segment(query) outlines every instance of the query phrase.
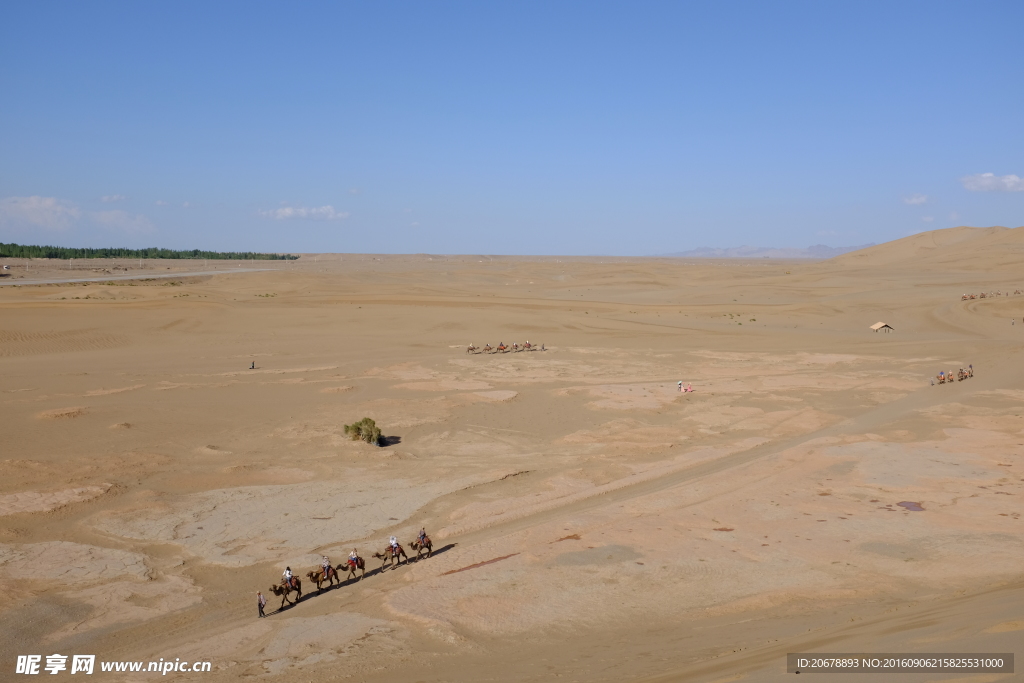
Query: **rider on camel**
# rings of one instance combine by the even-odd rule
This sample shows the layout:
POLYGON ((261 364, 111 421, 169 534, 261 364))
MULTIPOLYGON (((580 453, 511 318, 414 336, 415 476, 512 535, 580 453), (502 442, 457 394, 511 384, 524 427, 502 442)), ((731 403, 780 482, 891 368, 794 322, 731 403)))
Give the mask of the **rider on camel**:
POLYGON ((425 531, 425 527, 422 527, 418 535, 418 541, 421 546, 425 544, 428 539, 427 535, 425 531))
POLYGON ((359 558, 357 551, 357 549, 353 548, 348 557, 348 564, 353 567, 357 567, 359 558))
POLYGON ((323 571, 323 575, 326 580, 329 577, 330 571, 332 567, 329 559, 325 554, 322 558, 322 562, 321 564, 323 571))
POLYGON ((291 588, 295 589, 294 583, 294 579, 291 568, 287 567, 282 576, 283 584, 291 588))

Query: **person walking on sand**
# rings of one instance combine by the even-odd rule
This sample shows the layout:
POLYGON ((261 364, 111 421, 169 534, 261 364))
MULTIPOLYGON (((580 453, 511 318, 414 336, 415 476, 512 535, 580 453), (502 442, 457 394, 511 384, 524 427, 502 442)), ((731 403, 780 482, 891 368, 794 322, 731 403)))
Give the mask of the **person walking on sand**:
POLYGON ((258 618, 262 618, 266 617, 264 610, 266 603, 266 599, 260 591, 255 592, 257 596, 258 612, 258 618))
POLYGON ((687 383, 687 386, 685 391, 689 393, 694 391, 690 383, 687 383))
POLYGON ((678 390, 679 392, 683 392, 683 385, 682 381, 679 381, 677 384, 678 390))
POLYGON ((255 363, 253 360, 250 367, 250 369, 255 369, 255 363))

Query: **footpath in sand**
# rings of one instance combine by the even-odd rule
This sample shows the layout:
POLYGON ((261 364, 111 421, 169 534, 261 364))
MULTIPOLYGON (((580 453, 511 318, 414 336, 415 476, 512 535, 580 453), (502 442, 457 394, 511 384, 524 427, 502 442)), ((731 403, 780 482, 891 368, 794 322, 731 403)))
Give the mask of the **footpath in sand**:
MULTIPOLYGON (((1024 470, 1024 295, 1019 295, 1024 230, 954 230, 912 238, 824 262, 454 257, 321 256, 263 272, 7 287, 0 290, 3 455, 0 461, 0 580, 10 598, 0 608, 6 669, 18 654, 96 654, 99 660, 210 660, 211 674, 176 674, 186 680, 550 680, 776 680, 784 676, 787 651, 1012 651, 1021 633, 1024 470), (305 576, 325 553, 339 563, 355 547, 369 561, 366 579, 318 593, 305 576), (424 525, 434 541, 434 557, 382 573, 373 555, 393 533, 407 546, 424 525), (286 610, 269 590, 288 565, 303 579, 304 599, 286 610), (382 449, 347 439, 342 426, 368 416, 385 431, 382 449), (529 341, 545 348, 502 354, 466 353, 466 346, 529 341), (930 378, 970 364, 976 377, 939 386, 930 378), (255 590, 267 595, 269 619, 256 619, 255 590), (867 329, 881 319, 896 329, 886 336, 867 329)), ((915 674, 908 681, 947 680, 915 674)))

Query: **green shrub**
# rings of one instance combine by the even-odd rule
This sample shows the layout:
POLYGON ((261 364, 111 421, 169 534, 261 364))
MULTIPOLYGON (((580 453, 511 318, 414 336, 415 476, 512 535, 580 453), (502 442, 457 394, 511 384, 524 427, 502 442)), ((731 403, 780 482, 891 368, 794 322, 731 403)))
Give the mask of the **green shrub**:
POLYGON ((264 260, 297 260, 298 256, 287 254, 243 252, 217 252, 198 250, 172 250, 161 248, 132 249, 124 248, 71 248, 51 246, 21 245, 15 243, 5 244, 0 242, 0 256, 23 258, 50 258, 54 259, 85 258, 195 259, 264 260))
POLYGON ((344 432, 353 440, 361 440, 379 447, 383 442, 381 431, 376 425, 373 419, 365 417, 361 420, 349 425, 344 425, 344 432))

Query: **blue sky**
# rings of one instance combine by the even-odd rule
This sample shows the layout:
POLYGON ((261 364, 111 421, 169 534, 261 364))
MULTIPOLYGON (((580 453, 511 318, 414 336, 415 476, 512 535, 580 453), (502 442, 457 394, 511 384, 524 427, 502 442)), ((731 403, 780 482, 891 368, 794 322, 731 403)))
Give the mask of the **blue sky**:
POLYGON ((349 3, 4 3, 0 20, 0 241, 91 246, 111 245, 290 251, 646 255, 706 246, 835 246, 887 241, 923 230, 958 225, 1024 225, 1024 58, 1024 2, 971 3, 683 2, 349 3))

